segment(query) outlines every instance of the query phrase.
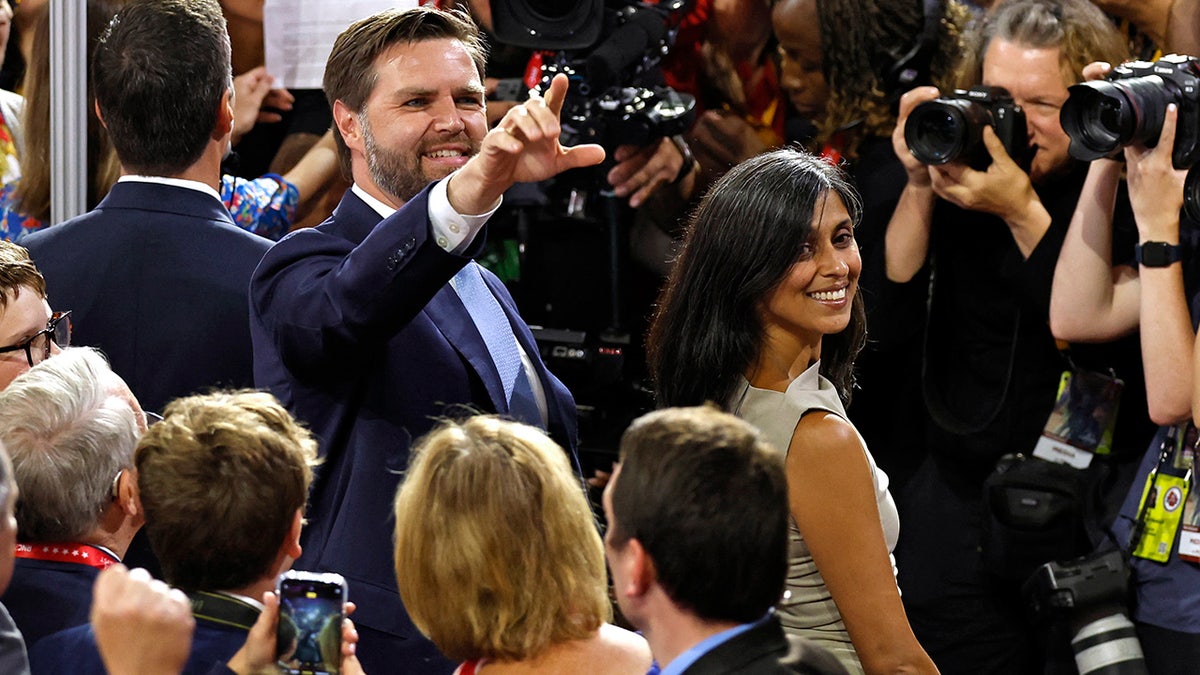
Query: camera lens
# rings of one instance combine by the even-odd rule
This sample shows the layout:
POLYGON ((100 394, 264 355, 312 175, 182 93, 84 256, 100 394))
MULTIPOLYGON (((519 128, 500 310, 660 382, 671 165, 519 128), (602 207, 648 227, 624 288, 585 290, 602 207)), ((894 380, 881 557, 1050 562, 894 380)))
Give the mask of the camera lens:
POLYGON ((1118 612, 1095 620, 1083 626, 1076 632, 1071 642, 1079 675, 1143 675, 1147 673, 1143 652, 1132 623, 1124 614, 1118 612))
POLYGON ((969 155, 980 142, 982 129, 988 122, 989 117, 985 108, 971 101, 956 99, 940 99, 919 104, 910 114, 905 126, 905 140, 914 157, 925 164, 940 165, 969 155))
POLYGON ((1200 224, 1200 167, 1200 163, 1189 169, 1185 179, 1184 188, 1184 200, 1183 213, 1185 217, 1195 224, 1200 224))
POLYGON ((1113 81, 1092 81, 1071 86, 1068 90, 1069 96, 1060 113, 1061 126, 1070 138, 1069 154, 1077 159, 1091 161, 1108 156, 1120 148, 1135 143, 1153 145, 1158 138, 1166 105, 1175 98, 1160 77, 1153 75, 1113 81))

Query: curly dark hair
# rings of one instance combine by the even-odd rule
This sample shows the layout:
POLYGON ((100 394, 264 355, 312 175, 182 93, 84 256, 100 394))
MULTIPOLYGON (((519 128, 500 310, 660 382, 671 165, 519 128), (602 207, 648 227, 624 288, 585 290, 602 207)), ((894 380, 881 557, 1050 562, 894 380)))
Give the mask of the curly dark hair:
MULTIPOLYGON (((887 91, 883 69, 892 65, 893 54, 904 53, 913 46, 913 36, 923 32, 925 21, 922 0, 817 0, 820 32, 823 49, 822 67, 830 95, 823 120, 818 126, 814 147, 820 148, 837 137, 839 149, 846 158, 855 159, 860 144, 866 137, 889 137, 897 121, 895 102, 901 91, 887 91)), ((970 11, 956 0, 945 0, 939 3, 942 12, 936 35, 937 48, 931 60, 930 79, 934 85, 943 88, 950 83, 962 48, 965 29, 971 17, 970 11)))

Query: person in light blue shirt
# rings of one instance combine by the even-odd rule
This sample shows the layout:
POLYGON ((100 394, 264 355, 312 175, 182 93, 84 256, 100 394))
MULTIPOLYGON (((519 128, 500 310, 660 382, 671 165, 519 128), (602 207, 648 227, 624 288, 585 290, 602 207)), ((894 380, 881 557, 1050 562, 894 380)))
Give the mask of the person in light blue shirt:
POLYGON ((772 609, 783 593, 787 564, 788 500, 783 454, 763 440, 753 425, 712 407, 662 409, 637 419, 622 436, 619 464, 604 492, 603 504, 608 526, 605 543, 616 599, 626 618, 645 635, 663 675, 771 674, 794 673, 843 675, 847 672, 827 650, 799 638, 785 635, 772 609))

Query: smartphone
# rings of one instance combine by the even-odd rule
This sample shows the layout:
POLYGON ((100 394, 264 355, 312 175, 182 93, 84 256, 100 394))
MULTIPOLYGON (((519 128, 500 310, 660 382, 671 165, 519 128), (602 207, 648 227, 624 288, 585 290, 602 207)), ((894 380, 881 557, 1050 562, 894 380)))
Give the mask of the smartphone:
POLYGON ((276 591, 280 602, 277 632, 278 665, 283 673, 290 675, 336 675, 340 673, 342 628, 348 592, 347 584, 341 575, 332 573, 313 573, 293 570, 285 572, 278 577, 276 591))

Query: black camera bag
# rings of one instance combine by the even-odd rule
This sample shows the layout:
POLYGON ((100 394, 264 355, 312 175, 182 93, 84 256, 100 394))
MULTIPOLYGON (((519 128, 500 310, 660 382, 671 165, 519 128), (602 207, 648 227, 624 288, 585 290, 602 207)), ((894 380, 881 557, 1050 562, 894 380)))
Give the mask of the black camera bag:
POLYGON ((1001 578, 1019 582, 1025 580, 1041 565, 1051 561, 1075 558, 1090 552, 1093 547, 1087 524, 1092 477, 1088 471, 1020 454, 1009 454, 1002 457, 984 485, 984 509, 981 540, 981 558, 985 570, 1001 578))

